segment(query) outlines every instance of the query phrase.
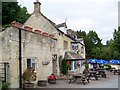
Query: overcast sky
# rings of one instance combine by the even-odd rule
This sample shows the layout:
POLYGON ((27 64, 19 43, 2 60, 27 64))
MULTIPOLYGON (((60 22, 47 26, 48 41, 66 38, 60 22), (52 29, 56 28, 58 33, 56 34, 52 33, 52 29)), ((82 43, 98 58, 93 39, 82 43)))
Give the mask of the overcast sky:
MULTIPOLYGON (((102 39, 102 43, 105 44, 106 40, 110 40, 112 38, 114 29, 116 29, 118 26, 118 1, 120 0, 39 0, 41 3, 41 12, 50 19, 57 24, 61 23, 65 21, 66 18, 67 20, 67 24, 68 28, 70 28, 76 30, 81 30, 79 29, 86 31, 88 34, 89 30, 93 30, 97 32, 98 36, 102 39)), ((29 13, 32 13, 33 11, 33 2, 37 1, 35 0, 18 0, 19 4, 27 7, 29 13)))

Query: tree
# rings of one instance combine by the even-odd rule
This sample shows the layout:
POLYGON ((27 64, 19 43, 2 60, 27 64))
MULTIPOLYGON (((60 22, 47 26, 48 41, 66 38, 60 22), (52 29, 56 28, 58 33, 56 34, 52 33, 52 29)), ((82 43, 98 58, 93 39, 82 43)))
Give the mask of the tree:
POLYGON ((11 23, 12 21, 16 21, 22 23, 23 23, 27 20, 30 15, 27 11, 26 7, 21 8, 19 4, 18 6, 18 2, 3 2, 2 5, 2 9, 3 7, 2 12, 2 17, 3 15, 2 19, 2 23, 3 25, 7 25, 11 23))
POLYGON ((112 47, 114 50, 113 57, 117 59, 120 59, 120 28, 119 26, 117 31, 115 28, 113 35, 113 41, 114 39, 112 47))
POLYGON ((21 22, 19 23, 24 23, 30 16, 31 15, 27 12, 27 8, 25 7, 21 8, 20 7, 20 11, 17 17, 16 16, 16 21, 21 22))
POLYGON ((80 30, 78 31, 77 32, 77 37, 79 38, 83 38, 84 40, 86 36, 86 32, 81 30, 80 30))
POLYGON ((3 2, 2 5, 2 23, 3 25, 8 24, 11 22, 16 20, 16 16, 17 16, 20 10, 20 5, 19 7, 17 2, 3 2))
POLYGON ((102 45, 101 41, 102 41, 98 36, 96 32, 94 31, 89 31, 89 32, 86 36, 85 40, 86 52, 88 56, 88 58, 93 58, 95 56, 91 55, 94 53, 92 53, 92 49, 97 47, 101 47, 102 45))

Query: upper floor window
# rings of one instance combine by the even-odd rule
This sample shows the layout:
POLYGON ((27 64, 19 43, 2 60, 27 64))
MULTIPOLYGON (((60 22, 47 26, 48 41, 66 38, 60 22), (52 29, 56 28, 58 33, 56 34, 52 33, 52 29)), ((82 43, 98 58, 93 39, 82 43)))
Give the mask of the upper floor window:
POLYGON ((72 50, 78 50, 78 44, 72 44, 72 50))
POLYGON ((84 47, 81 47, 81 53, 84 53, 84 47))
POLYGON ((66 41, 64 41, 64 49, 68 49, 68 42, 66 41))

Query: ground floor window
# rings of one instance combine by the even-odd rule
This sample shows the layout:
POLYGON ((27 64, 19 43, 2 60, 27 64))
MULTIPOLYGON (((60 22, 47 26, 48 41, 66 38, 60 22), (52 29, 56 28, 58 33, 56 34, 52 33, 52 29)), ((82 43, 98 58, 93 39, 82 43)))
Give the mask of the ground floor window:
POLYGON ((34 68, 32 69, 36 70, 36 62, 35 58, 28 58, 27 61, 27 68, 34 68))
POLYGON ((74 69, 77 69, 78 68, 77 63, 77 61, 74 61, 74 69))

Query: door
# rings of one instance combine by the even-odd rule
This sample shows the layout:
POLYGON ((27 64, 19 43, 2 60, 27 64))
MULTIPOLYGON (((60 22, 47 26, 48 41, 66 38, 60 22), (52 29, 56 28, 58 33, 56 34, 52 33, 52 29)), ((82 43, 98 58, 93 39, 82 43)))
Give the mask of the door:
POLYGON ((53 74, 57 75, 57 55, 55 54, 53 55, 52 56, 52 64, 53 74))

